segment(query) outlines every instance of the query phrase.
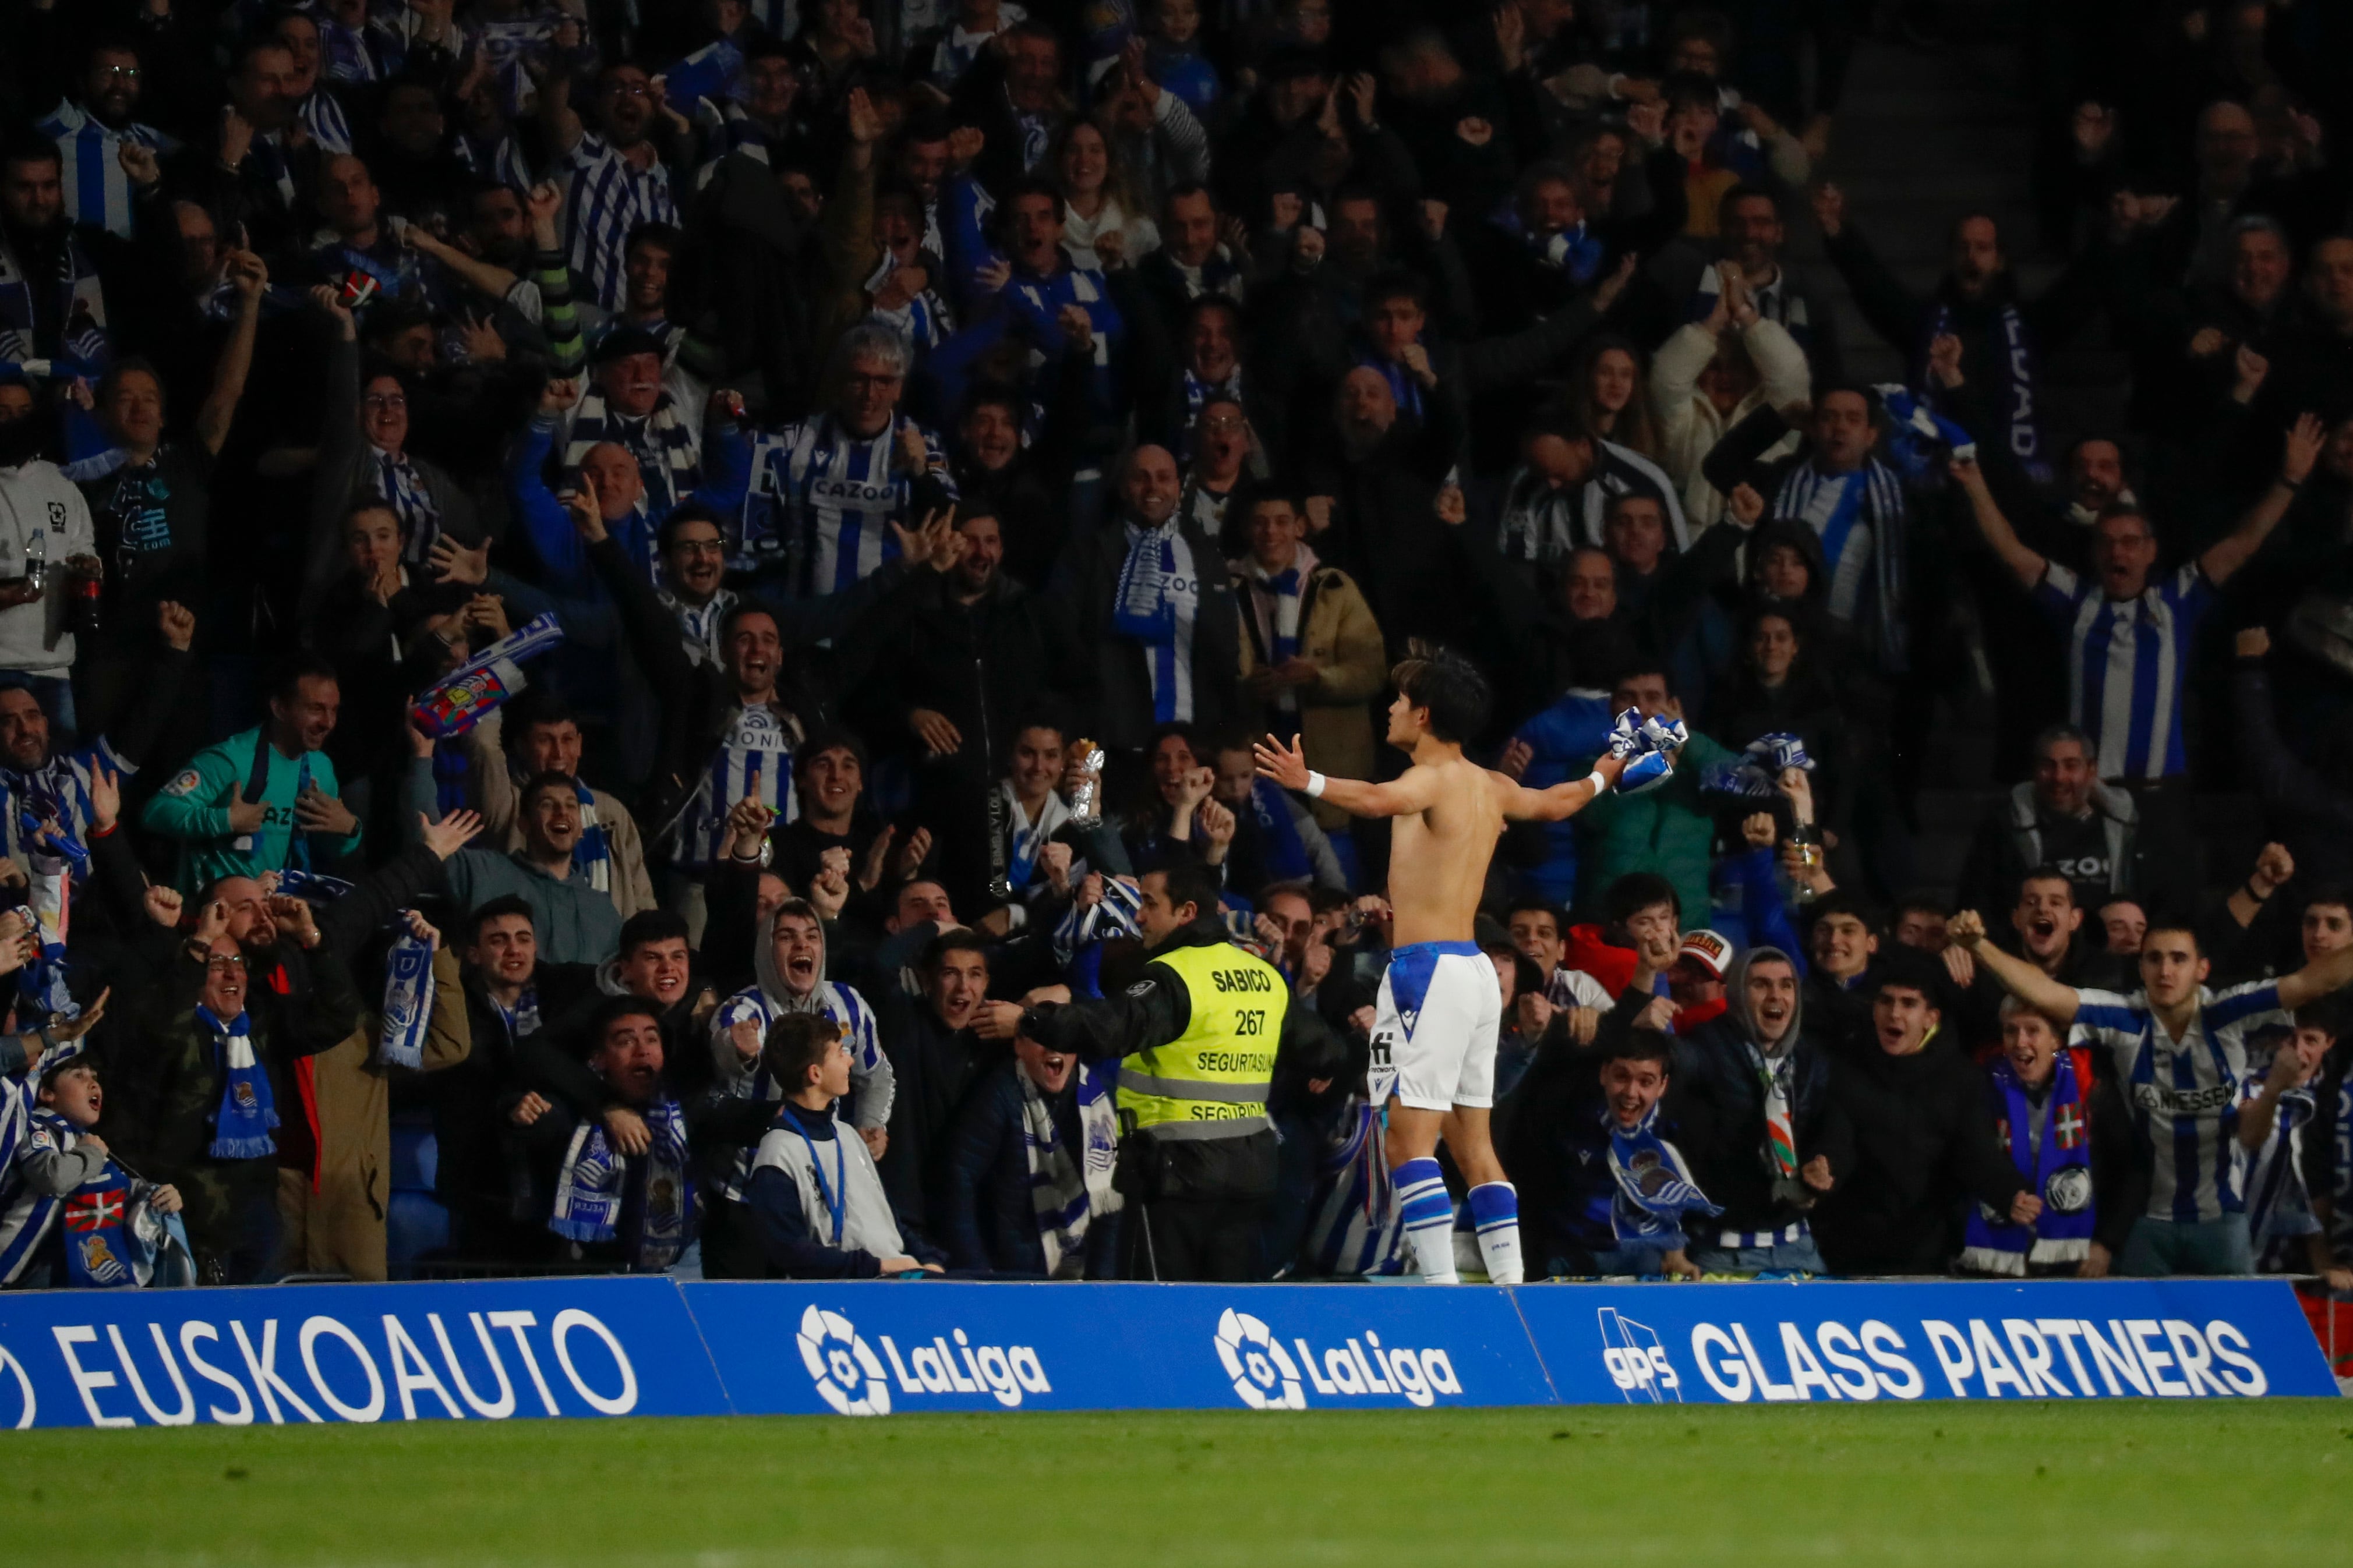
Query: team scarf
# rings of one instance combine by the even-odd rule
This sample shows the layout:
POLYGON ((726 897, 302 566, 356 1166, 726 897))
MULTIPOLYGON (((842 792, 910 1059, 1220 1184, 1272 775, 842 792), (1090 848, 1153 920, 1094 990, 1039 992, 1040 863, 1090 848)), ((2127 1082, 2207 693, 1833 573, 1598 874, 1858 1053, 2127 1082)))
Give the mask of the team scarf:
POLYGON ((1028 821, 1011 780, 1001 780, 997 787, 1006 805, 1009 839, 1006 879, 1017 889, 1029 888, 1038 879, 1038 859, 1042 847, 1062 826, 1073 820, 1074 813, 1059 793, 1050 791, 1040 805, 1036 821, 1028 821))
POLYGON ((2034 1224, 2021 1226, 1979 1202, 1968 1219, 1960 1266, 1978 1272, 2023 1277, 2030 1266, 2078 1262, 2087 1257, 2095 1223, 2087 1112, 2073 1052, 2063 1048, 2054 1058, 2053 1077, 2040 1109, 2032 1103, 2007 1058, 1997 1058, 1989 1071, 1991 1080, 2002 1098, 2003 1111, 1995 1127, 2007 1154, 2021 1173, 2030 1176, 2044 1208, 2034 1224))
POLYGON ((1926 399, 1896 384, 1875 384, 1871 390, 1878 395, 1889 418, 1889 438, 1885 446, 1890 462, 1909 484, 1931 482, 1941 475, 1936 448, 1947 447, 1954 460, 1973 461, 1977 451, 1975 439, 1966 429, 1936 412, 1926 399))
POLYGON ((586 1244, 624 1240, 631 1269, 655 1273, 667 1269, 687 1245, 696 1213, 695 1193, 688 1173, 689 1149, 684 1111, 674 1099, 662 1099, 640 1110, 651 1138, 646 1154, 642 1205, 635 1237, 621 1237, 625 1191, 630 1159, 614 1150, 600 1117, 585 1121, 574 1131, 561 1167, 549 1230, 571 1241, 586 1244))
MULTIPOLYGON (((1989 373, 2000 386, 2000 404, 2009 450, 2036 484, 2048 485, 2054 479, 2044 455, 2036 403, 2037 368, 2035 348, 2020 308, 2014 300, 2004 304, 1998 318, 2001 342, 2000 364, 1989 373)), ((1914 384, 1934 387, 1926 371, 1928 348, 1937 337, 1954 332, 1954 311, 1949 302, 1938 302, 1923 340, 1914 384)))
POLYGON ((95 374, 108 363, 110 344, 106 305, 100 279, 78 236, 68 227, 58 247, 56 275, 44 283, 32 278, 10 247, 0 242, 0 360, 23 363, 37 360, 38 321, 34 291, 37 287, 54 287, 58 298, 60 330, 59 352, 52 360, 79 360, 80 367, 95 374))
POLYGON ((1553 565, 1564 561, 1579 543, 1580 486, 1556 487, 1534 467, 1523 465, 1508 478, 1498 525, 1497 551, 1507 560, 1553 565))
POLYGON ((1905 508, 1901 479, 1893 469, 1873 458, 1851 474, 1826 474, 1809 460, 1793 465, 1771 500, 1770 516, 1803 521, 1816 532, 1825 559, 1831 614, 1841 619, 1860 624, 1865 610, 1863 571, 1872 573, 1870 614, 1883 666, 1894 671, 1908 668, 1908 637, 1904 616, 1906 584, 1905 508), (1847 556, 1856 528, 1868 528, 1872 546, 1868 566, 1849 563, 1847 556))
POLYGON ((1599 1115, 1609 1139, 1609 1163, 1616 1186, 1611 1204, 1612 1234, 1620 1243, 1654 1247, 1663 1251, 1681 1250, 1686 1243, 1681 1217, 1686 1211, 1713 1215, 1723 1212, 1696 1187, 1678 1150, 1654 1131, 1659 1110, 1655 1105, 1634 1130, 1624 1129, 1605 1105, 1599 1115))
POLYGON ((414 566, 427 561, 433 542, 440 537, 440 509, 424 476, 406 454, 377 450, 373 477, 375 493, 398 518, 404 537, 403 558, 414 566))
MULTIPOLYGON (((85 778, 69 754, 53 753, 40 767, 23 771, 0 766, 0 794, 9 810, 9 850, 31 856, 43 847, 67 862, 77 883, 88 878, 90 856, 86 839, 92 809, 85 778)), ((121 761, 107 748, 99 759, 120 766, 121 761)))
POLYGON ((421 1071, 424 1065, 423 1049, 433 1009, 433 944, 404 928, 391 946, 387 958, 385 986, 381 1016, 378 1059, 384 1065, 421 1071))
POLYGON ((490 644, 418 696, 410 706, 409 716, 419 731, 438 742, 461 736, 526 688, 527 681, 520 667, 522 662, 552 651, 565 641, 565 634, 554 612, 543 612, 520 628, 490 644))
POLYGON ((670 390, 662 389, 651 412, 642 418, 632 418, 612 411, 604 390, 591 383, 580 399, 568 433, 564 459, 566 470, 576 470, 591 447, 607 442, 622 447, 637 459, 644 484, 646 510, 650 516, 661 517, 687 500, 701 481, 697 434, 691 419, 681 413, 670 390))
POLYGON ((699 665, 718 666, 723 662, 719 646, 719 630, 739 598, 733 591, 722 586, 704 605, 688 605, 666 589, 659 591, 659 596, 679 623, 683 647, 691 660, 699 665))
POLYGON ((1080 1065, 1073 1069, 1082 1149, 1071 1151, 1054 1121, 1052 1103, 1025 1070, 1015 1071, 1022 1098, 1022 1132, 1025 1163, 1049 1279, 1082 1278, 1085 1239, 1092 1218, 1117 1211, 1123 1202, 1112 1184, 1117 1143, 1113 1100, 1103 1077, 1080 1065))
MULTIPOLYGON (((17 971, 16 992, 21 1021, 35 1017, 58 1021, 78 1018, 81 1011, 68 987, 69 921, 72 886, 61 862, 47 855, 33 857, 28 902, 16 909, 37 941, 37 954, 17 971)), ((53 1065, 57 1059, 53 1055, 44 1065, 53 1065)))
POLYGON ((1238 363, 1222 383, 1205 382, 1188 366, 1182 371, 1180 384, 1185 402, 1185 416, 1177 439, 1177 457, 1181 462, 1189 463, 1192 454, 1193 431, 1205 404, 1213 394, 1241 403, 1243 372, 1238 363))
POLYGON ((1307 1272, 1324 1278, 1395 1275, 1403 1271, 1404 1238, 1402 1215, 1385 1153, 1385 1131, 1381 1110, 1359 1096, 1349 1096, 1322 1158, 1310 1201, 1312 1216, 1303 1250, 1307 1272))
POLYGON ((1103 899, 1082 909, 1074 903, 1057 925, 1050 940, 1058 963, 1067 970, 1076 967, 1087 954, 1098 952, 1101 942, 1117 937, 1140 937, 1140 901, 1136 893, 1126 883, 1106 874, 1103 885, 1103 899))
MULTIPOLYGON (((158 1267, 176 1239, 179 1258, 185 1258, 185 1238, 177 1220, 155 1214, 147 1201, 153 1189, 110 1158, 99 1174, 62 1196, 37 1193, 21 1182, 0 1182, 7 1190, 0 1194, 0 1285, 16 1283, 61 1219, 64 1226, 65 1285, 84 1289, 192 1282, 193 1268, 183 1274, 158 1267)), ((36 1151, 70 1151, 84 1134, 50 1110, 33 1110, 24 1119, 22 1146, 36 1151)))
MULTIPOLYGON (((928 284, 896 310, 885 310, 877 306, 869 310, 868 320, 893 328, 916 356, 935 348, 956 330, 953 313, 934 285, 928 284)), ((887 249, 862 286, 871 299, 902 266, 895 256, 887 249)), ((944 266, 934 255, 920 258, 930 278, 936 279, 944 275, 944 266)))
POLYGON ((1761 1162, 1773 1179, 1776 1199, 1799 1197, 1798 1160, 1794 1139, 1793 1101, 1795 1044, 1792 1040, 1778 1056, 1768 1060, 1753 1042, 1744 1038, 1742 1044, 1760 1081, 1766 1125, 1766 1140, 1759 1151, 1761 1162))
POLYGON ((1425 418, 1425 408, 1420 382, 1401 364, 1372 351, 1367 345, 1358 349, 1353 368, 1371 368, 1380 374, 1388 386, 1399 415, 1410 415, 1418 422, 1425 418))
POLYGON ((195 1010, 195 1020, 210 1036, 215 1064, 223 1078, 223 1095, 212 1119, 214 1135, 206 1152, 212 1158, 236 1160, 259 1158, 278 1152, 272 1131, 280 1124, 268 1075, 259 1062, 250 1037, 249 1014, 242 1012, 226 1024, 201 1003, 195 1010))
POLYGON ((602 825, 593 790, 575 777, 574 784, 579 812, 580 837, 576 843, 572 861, 574 870, 585 876, 589 886, 596 891, 610 895, 612 885, 612 861, 609 833, 602 825))
MULTIPOLYGON (((1250 589, 1248 597, 1259 645, 1270 668, 1300 654, 1303 590, 1320 563, 1311 548, 1302 543, 1291 566, 1279 573, 1269 573, 1254 560, 1236 563, 1234 570, 1247 579, 1250 589)), ((1294 688, 1284 687, 1276 691, 1275 706, 1285 712, 1297 711, 1298 695, 1294 688)))
POLYGON ((1191 548, 1179 528, 1179 515, 1150 531, 1132 521, 1124 523, 1128 546, 1120 574, 1113 610, 1114 630, 1144 645, 1156 723, 1188 721, 1193 718, 1192 646, 1201 587, 1191 548))
POLYGON ((1572 229, 1546 232, 1529 230, 1514 203, 1508 196, 1490 216, 1491 225, 1516 241, 1540 266, 1561 271, 1580 287, 1589 283, 1599 273, 1608 255, 1606 246, 1582 218, 1572 229))

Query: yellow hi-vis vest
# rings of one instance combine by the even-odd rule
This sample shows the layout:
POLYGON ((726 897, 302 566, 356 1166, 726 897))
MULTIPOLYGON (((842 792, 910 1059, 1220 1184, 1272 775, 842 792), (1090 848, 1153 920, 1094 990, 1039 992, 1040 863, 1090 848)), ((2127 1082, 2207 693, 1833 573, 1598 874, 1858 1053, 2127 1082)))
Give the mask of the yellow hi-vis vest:
POLYGON ((1118 1067, 1115 1104, 1120 1111, 1133 1116, 1133 1127, 1166 1138, 1204 1139, 1244 1136, 1270 1127, 1265 1102, 1289 998, 1287 983, 1272 964, 1230 943, 1178 948, 1153 961, 1174 972, 1187 987, 1190 1021, 1176 1041, 1125 1056, 1118 1067))

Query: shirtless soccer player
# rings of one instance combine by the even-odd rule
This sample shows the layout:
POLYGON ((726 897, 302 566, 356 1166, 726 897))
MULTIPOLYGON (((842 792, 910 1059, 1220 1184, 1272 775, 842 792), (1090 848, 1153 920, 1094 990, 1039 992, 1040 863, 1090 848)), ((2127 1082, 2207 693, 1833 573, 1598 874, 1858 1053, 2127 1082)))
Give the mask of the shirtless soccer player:
POLYGON ((1262 743, 1255 750, 1260 772, 1281 784, 1329 801, 1356 816, 1395 818, 1389 883, 1396 942, 1379 994, 1367 1089, 1375 1102, 1388 1105, 1387 1152, 1413 1259, 1426 1282, 1454 1282, 1452 1211, 1434 1153, 1442 1134, 1466 1182, 1481 1250, 1493 1282, 1518 1283, 1523 1274, 1514 1193, 1493 1153, 1489 1125, 1501 1006, 1497 973, 1473 939, 1473 920, 1484 889, 1489 861, 1505 819, 1560 820, 1612 787, 1628 763, 1624 755, 1603 756, 1588 778, 1535 791, 1464 758, 1461 744, 1484 725, 1491 696, 1482 674, 1456 654, 1417 647, 1392 673, 1398 695, 1388 712, 1388 742, 1411 754, 1412 765, 1394 781, 1378 784, 1332 778, 1309 771, 1300 750, 1262 743))

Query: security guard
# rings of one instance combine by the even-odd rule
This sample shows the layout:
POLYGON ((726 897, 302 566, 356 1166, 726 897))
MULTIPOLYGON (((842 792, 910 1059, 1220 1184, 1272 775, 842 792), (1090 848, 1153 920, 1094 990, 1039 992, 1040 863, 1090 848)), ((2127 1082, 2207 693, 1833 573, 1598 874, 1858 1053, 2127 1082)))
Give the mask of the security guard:
POLYGON ((1217 915, 1218 886, 1211 873, 1188 859, 1143 876, 1138 921, 1150 958, 1141 977, 1123 994, 1098 1001, 1039 1005, 1021 1016, 1020 1033, 1047 1048, 1093 1059, 1119 1058, 1116 1099, 1123 1133, 1116 1187, 1134 1210, 1123 1228, 1124 1273, 1134 1279, 1236 1281, 1267 1278, 1261 1237, 1276 1186, 1278 1144, 1266 1105, 1278 1052, 1328 1049, 1328 1032, 1311 1009, 1292 1006, 1288 982, 1271 964, 1233 943, 1217 915))

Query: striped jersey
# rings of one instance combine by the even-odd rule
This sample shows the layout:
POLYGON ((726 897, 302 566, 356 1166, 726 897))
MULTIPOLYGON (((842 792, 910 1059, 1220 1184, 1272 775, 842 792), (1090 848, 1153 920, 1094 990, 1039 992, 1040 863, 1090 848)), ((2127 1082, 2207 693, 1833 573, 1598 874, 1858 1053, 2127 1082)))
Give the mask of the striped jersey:
POLYGON ((39 132, 55 142, 60 153, 64 210, 69 222, 101 226, 124 239, 133 237, 132 185, 120 163, 119 150, 127 142, 155 149, 159 158, 170 157, 181 144, 153 128, 134 122, 118 132, 69 101, 37 124, 39 132))
POLYGON ((779 824, 797 818, 797 798, 791 785, 792 754, 799 737, 797 723, 764 704, 737 710, 705 767, 704 773, 677 821, 675 861, 683 870, 707 868, 725 856, 732 835, 727 826, 727 816, 740 800, 755 797, 776 813, 779 824))
POLYGON ((785 560, 796 591, 805 596, 820 596, 849 589, 900 553, 888 524, 907 526, 917 477, 896 465, 898 431, 915 427, 926 447, 926 477, 953 500, 957 493, 938 438, 901 414, 873 437, 856 437, 828 414, 758 437, 752 458, 742 537, 744 553, 754 559, 785 560))
POLYGON ((624 250, 628 235, 641 224, 655 222, 676 225, 679 221, 667 166, 659 160, 642 170, 595 132, 585 132, 578 144, 557 160, 558 170, 566 177, 565 220, 568 229, 567 251, 573 274, 586 286, 585 297, 607 310, 618 310, 625 302, 624 250))
POLYGON ((2149 584, 2137 599, 2110 599, 2097 584, 2052 561, 2033 595, 2037 604, 2067 640, 2070 721, 2091 739, 2100 777, 2161 780, 2187 771, 2182 726, 2182 698, 2197 627, 2216 601, 2216 589, 2194 562, 2149 584))
POLYGON ((2179 1039, 2168 1039, 2150 1010, 2145 990, 2126 994, 2082 989, 2070 1043, 2105 1047, 2152 1160, 2148 1217, 2182 1223, 2208 1221, 2244 1212, 2245 1156, 2237 1141, 2237 1115, 2248 1073, 2247 1037, 2253 1032, 2288 1026, 2274 981, 2247 983, 2215 993, 2201 987, 2194 1017, 2179 1039))

